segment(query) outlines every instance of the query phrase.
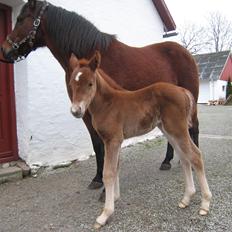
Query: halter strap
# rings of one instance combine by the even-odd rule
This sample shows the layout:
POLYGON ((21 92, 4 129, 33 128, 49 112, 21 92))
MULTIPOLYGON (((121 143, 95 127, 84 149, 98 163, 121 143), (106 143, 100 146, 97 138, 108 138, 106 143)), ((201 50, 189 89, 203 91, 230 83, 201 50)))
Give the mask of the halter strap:
MULTIPOLYGON (((8 35, 6 39, 9 44, 11 45, 14 50, 18 50, 20 46, 28 41, 30 47, 33 48, 35 38, 39 25, 40 27, 41 22, 41 18, 44 13, 45 9, 48 7, 49 3, 45 1, 44 2, 43 6, 42 6, 38 16, 34 21, 33 23, 33 27, 31 31, 29 32, 27 36, 22 39, 21 41, 17 42, 12 41, 12 40, 8 35)), ((25 57, 24 55, 23 55, 18 57, 20 58, 16 61, 20 61, 26 58, 25 57)))

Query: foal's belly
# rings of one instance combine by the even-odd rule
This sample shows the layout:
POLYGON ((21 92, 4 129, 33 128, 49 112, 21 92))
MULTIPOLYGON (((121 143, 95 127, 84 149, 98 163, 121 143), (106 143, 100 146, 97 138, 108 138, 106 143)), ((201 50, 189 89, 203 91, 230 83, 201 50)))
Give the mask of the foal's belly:
POLYGON ((157 125, 158 120, 157 119, 154 115, 148 114, 144 114, 143 117, 136 117, 136 114, 133 119, 128 120, 124 125, 124 132, 123 130, 124 137, 125 139, 137 136, 143 135, 149 132, 154 129, 157 125))

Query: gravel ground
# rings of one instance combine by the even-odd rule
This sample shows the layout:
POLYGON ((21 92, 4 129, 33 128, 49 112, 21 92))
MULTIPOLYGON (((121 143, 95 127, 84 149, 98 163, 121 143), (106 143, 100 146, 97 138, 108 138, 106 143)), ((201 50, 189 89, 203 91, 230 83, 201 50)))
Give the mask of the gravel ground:
MULTIPOLYGON (((106 232, 122 231, 145 232, 149 231, 156 232, 199 232, 211 232, 232 231, 232 154, 231 150, 232 134, 232 125, 231 121, 232 111, 232 106, 199 106, 200 130, 200 146, 204 156, 208 180, 213 196, 210 214, 204 217, 198 215, 200 200, 199 187, 197 183, 197 192, 189 208, 179 209, 177 205, 183 193, 184 186, 181 167, 176 156, 172 163, 172 169, 168 171, 160 171, 159 167, 165 153, 166 143, 164 137, 123 149, 121 157, 121 170, 120 174, 121 198, 116 204, 115 214, 112 219, 101 231, 106 232)), ((77 163, 68 168, 56 170, 52 173, 46 173, 36 178, 28 178, 18 182, 4 184, 0 186, 0 232, 42 232, 47 231, 78 232, 93 231, 93 225, 104 204, 97 200, 100 194, 101 190, 88 190, 87 186, 95 173, 95 157, 88 160, 77 163)))

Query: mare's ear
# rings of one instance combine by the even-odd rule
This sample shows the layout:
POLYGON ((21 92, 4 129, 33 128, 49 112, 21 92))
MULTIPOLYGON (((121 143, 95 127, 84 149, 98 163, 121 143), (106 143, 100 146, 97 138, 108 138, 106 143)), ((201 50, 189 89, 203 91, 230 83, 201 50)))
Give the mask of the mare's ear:
POLYGON ((36 5, 36 0, 28 0, 29 8, 34 9, 36 5))
POLYGON ((94 71, 98 68, 100 67, 101 60, 101 56, 99 51, 96 51, 96 52, 92 58, 90 59, 89 66, 90 67, 92 71, 94 71))
POLYGON ((78 67, 79 67, 79 61, 77 57, 76 57, 74 53, 72 53, 69 60, 69 65, 72 70, 73 70, 78 67))

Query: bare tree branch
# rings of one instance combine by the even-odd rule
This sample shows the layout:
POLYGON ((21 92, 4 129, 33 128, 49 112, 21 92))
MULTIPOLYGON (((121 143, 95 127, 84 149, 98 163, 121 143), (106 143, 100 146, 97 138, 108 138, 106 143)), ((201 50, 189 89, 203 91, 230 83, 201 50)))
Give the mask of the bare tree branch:
POLYGON ((206 31, 210 42, 211 48, 213 51, 217 52, 230 49, 232 48, 232 22, 230 21, 219 13, 217 12, 213 12, 215 13, 211 13, 208 18, 208 23, 206 31))
POLYGON ((186 48, 193 54, 204 52, 217 52, 232 49, 232 21, 230 21, 218 12, 213 12, 215 13, 211 13, 207 19, 207 26, 201 26, 194 24, 185 24, 181 29, 179 33, 180 39, 181 44, 186 48))
POLYGON ((193 54, 199 53, 200 52, 205 49, 206 45, 207 47, 207 42, 205 38, 204 37, 204 31, 205 29, 194 24, 185 24, 180 31, 179 36, 180 34, 180 38, 181 44, 193 54))

